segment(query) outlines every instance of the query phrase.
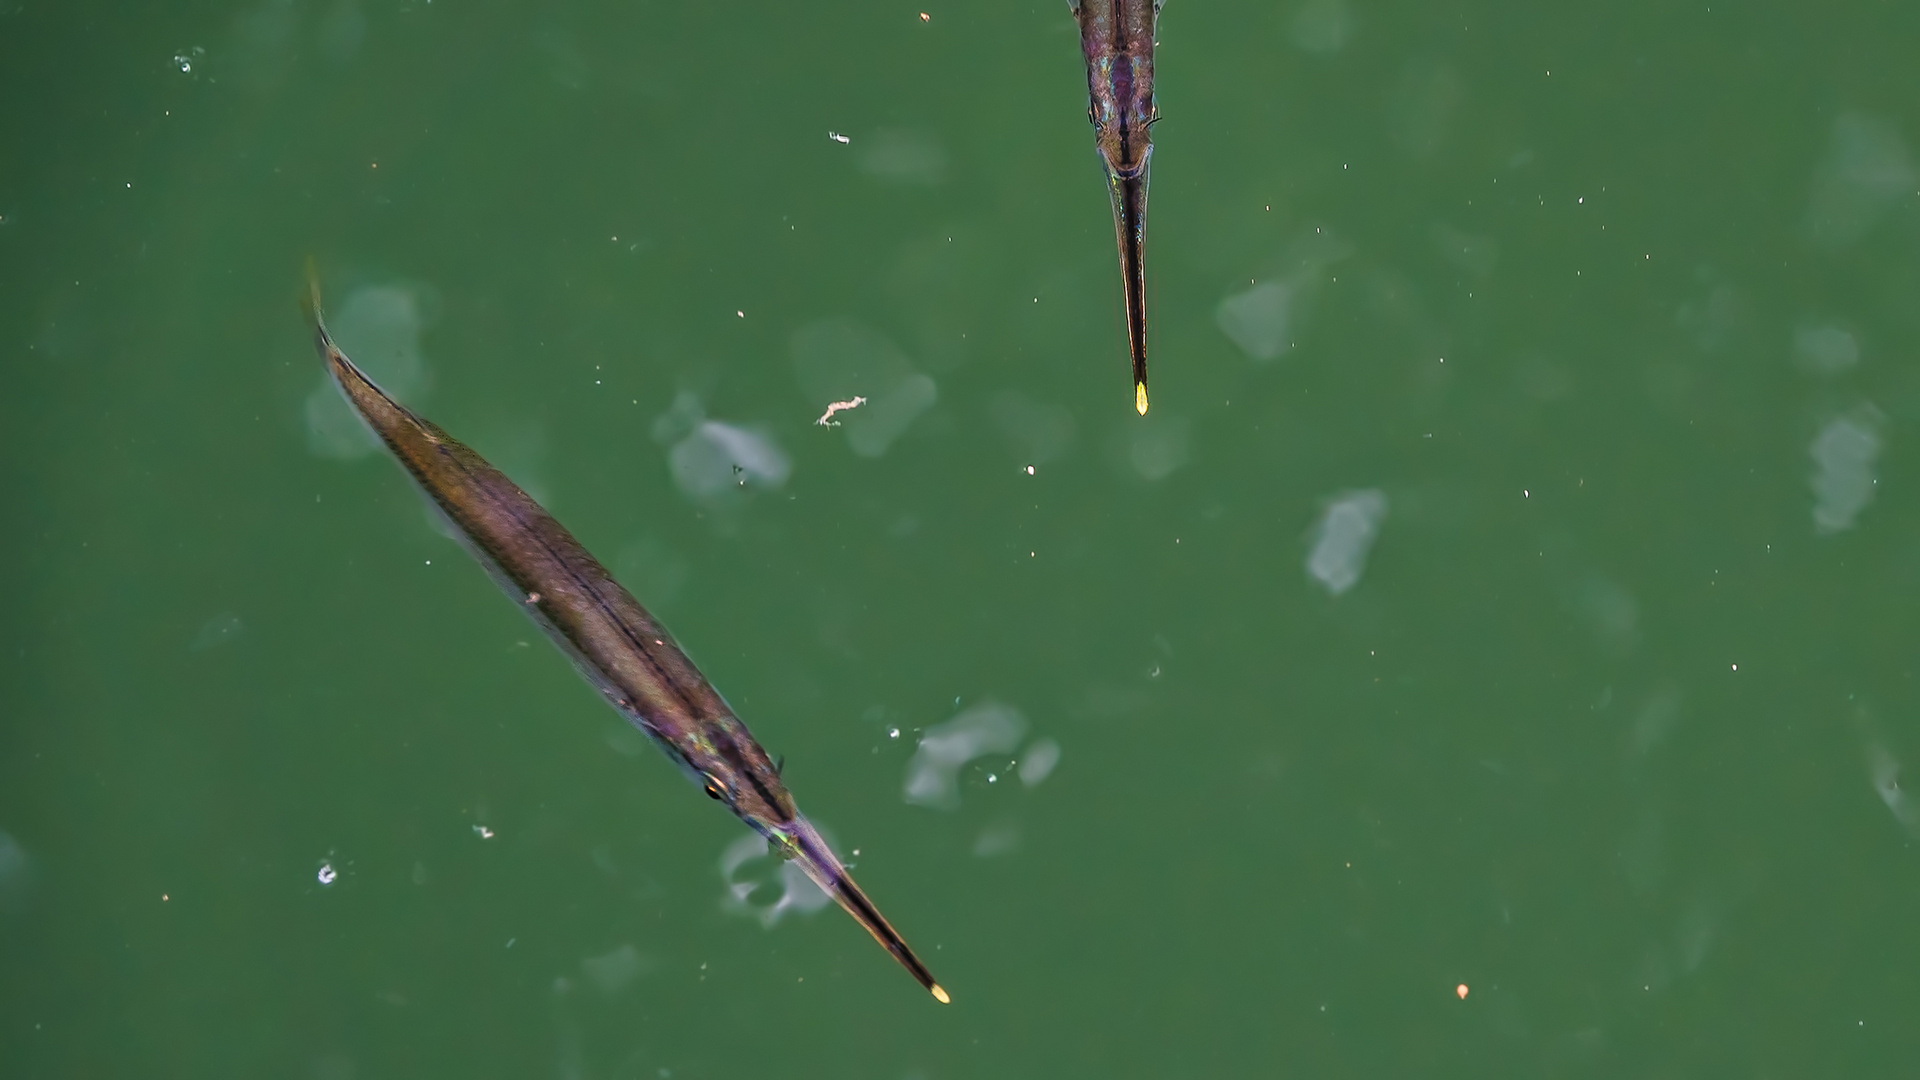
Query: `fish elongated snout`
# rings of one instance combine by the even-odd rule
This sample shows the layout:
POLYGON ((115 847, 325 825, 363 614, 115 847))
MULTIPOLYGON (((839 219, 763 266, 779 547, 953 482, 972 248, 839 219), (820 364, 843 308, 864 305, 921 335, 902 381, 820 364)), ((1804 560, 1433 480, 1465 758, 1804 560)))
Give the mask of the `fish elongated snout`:
POLYGON ((778 827, 782 840, 789 845, 789 857, 830 897, 858 922, 941 1003, 950 1003, 950 997, 902 938, 879 912, 814 827, 802 816, 778 827))

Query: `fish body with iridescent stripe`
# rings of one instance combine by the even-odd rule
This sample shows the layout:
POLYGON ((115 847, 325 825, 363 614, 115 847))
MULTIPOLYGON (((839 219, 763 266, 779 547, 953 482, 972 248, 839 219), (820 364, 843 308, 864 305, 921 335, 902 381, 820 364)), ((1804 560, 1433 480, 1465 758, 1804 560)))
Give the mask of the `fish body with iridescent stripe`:
POLYGON ((1156 23, 1162 0, 1068 0, 1078 23, 1089 83, 1089 114, 1107 179, 1119 253, 1124 306, 1138 413, 1147 412, 1147 328, 1144 262, 1147 205, 1152 147, 1149 128, 1158 118, 1154 95, 1154 54, 1156 23))
POLYGON ((467 446, 389 397, 334 344, 321 318, 317 283, 310 290, 309 311, 316 347, 348 401, 458 532, 463 543, 515 603, 540 625, 612 707, 648 736, 703 789, 767 839, 774 853, 797 864, 943 1004, 950 998, 859 887, 816 829, 799 813, 775 763, 658 622, 536 501, 467 446))

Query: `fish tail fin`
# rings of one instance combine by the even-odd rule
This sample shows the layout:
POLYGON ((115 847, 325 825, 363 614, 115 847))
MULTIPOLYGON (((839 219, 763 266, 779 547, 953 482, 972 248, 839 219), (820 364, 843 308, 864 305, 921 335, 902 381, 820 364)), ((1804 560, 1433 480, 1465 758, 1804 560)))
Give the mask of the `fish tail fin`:
POLYGON ((304 267, 307 288, 300 298, 301 309, 308 322, 316 324, 321 323, 321 294, 316 261, 309 255, 305 258, 304 267))
POLYGON ((306 289, 301 297, 300 304, 306 320, 313 329, 315 344, 323 359, 331 359, 332 355, 338 352, 325 326, 322 308, 320 281, 315 260, 310 254, 305 261, 306 289))

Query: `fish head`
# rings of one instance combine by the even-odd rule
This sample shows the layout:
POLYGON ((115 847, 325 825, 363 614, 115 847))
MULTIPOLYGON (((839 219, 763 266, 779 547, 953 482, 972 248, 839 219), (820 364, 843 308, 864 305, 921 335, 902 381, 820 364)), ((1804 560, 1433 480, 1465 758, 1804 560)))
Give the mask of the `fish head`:
POLYGON ((796 808, 780 777, 780 770, 734 718, 724 716, 709 721, 697 731, 669 742, 689 771, 712 798, 725 803, 743 821, 767 839, 771 853, 796 865, 827 895, 852 916, 937 999, 944 1003, 950 1000, 920 960, 873 905, 820 833, 796 808))
POLYGON ((779 768, 735 719, 732 723, 717 722, 691 737, 673 741, 688 773, 711 798, 721 802, 750 826, 772 839, 775 830, 798 819, 797 809, 779 774, 779 768))
POLYGON ((1095 129, 1097 146, 1110 175, 1119 178, 1131 178, 1143 173, 1151 150, 1150 127, 1159 117, 1151 86, 1152 58, 1147 56, 1119 54, 1099 57, 1090 70, 1089 118, 1095 129))

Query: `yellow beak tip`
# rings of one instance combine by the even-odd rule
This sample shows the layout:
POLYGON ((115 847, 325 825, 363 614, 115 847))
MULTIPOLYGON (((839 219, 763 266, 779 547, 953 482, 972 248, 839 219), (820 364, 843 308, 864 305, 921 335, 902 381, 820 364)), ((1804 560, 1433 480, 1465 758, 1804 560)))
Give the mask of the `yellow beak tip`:
POLYGON ((1148 410, 1148 399, 1146 387, 1144 382, 1136 383, 1136 409, 1138 414, 1144 416, 1148 410))
POLYGON ((930 988, 931 995, 942 1004, 950 1004, 951 999, 947 992, 938 984, 934 984, 930 988))

